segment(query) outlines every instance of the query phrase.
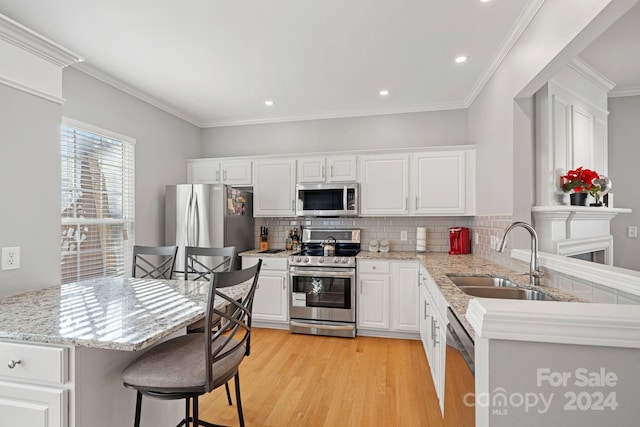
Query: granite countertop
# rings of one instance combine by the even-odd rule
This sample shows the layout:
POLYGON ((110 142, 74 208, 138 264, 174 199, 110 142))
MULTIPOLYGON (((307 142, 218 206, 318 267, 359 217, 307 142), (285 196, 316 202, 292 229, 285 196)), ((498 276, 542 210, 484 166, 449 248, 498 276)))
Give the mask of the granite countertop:
MULTIPOLYGON (((100 278, 37 290, 0 298, 0 339, 69 345, 128 351, 142 350, 169 335, 204 317, 208 291, 208 282, 197 282, 181 280, 159 280, 124 278, 100 278)), ((242 298, 249 290, 250 282, 221 290, 233 299, 242 298)), ((227 303, 220 298, 216 298, 214 305, 219 309, 227 303)))
POLYGON ((447 302, 472 337, 474 336, 473 329, 467 320, 465 316, 469 302, 473 297, 462 292, 446 275, 452 273, 464 275, 489 275, 507 278, 515 282, 523 288, 534 289, 548 294, 563 302, 581 302, 582 300, 570 294, 552 287, 541 285, 533 287, 529 284, 529 276, 490 262, 483 258, 471 254, 465 255, 450 255, 446 253, 426 253, 404 252, 374 253, 363 251, 358 254, 357 259, 398 260, 417 260, 422 263, 436 283, 447 302))
POLYGON ((297 250, 282 250, 282 252, 274 253, 260 253, 260 251, 256 249, 257 250, 251 250, 242 252, 237 255, 240 256, 253 256, 267 258, 267 257, 276 258, 286 258, 292 255, 298 254, 301 251, 297 250))

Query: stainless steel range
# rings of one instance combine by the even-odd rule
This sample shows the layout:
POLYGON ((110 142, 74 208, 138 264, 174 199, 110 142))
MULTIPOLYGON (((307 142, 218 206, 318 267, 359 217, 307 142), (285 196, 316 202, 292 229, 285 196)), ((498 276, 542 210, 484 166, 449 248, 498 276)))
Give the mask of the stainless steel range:
POLYGON ((290 331, 296 333, 349 337, 355 337, 356 329, 356 256, 360 250, 360 229, 315 229, 309 228, 302 231, 302 251, 298 254, 289 257, 290 273, 290 331))

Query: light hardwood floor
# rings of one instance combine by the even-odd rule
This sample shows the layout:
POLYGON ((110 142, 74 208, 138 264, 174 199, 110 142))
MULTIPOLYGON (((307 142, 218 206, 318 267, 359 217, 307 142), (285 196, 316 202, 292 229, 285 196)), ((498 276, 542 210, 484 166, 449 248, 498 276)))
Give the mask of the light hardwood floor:
MULTIPOLYGON (((440 427, 443 423, 424 351, 420 341, 363 337, 353 339, 291 334, 287 331, 254 328, 252 334, 252 353, 240 366, 241 389, 246 427, 259 426, 332 426, 413 426, 440 427)), ((238 426, 236 406, 228 406, 223 386, 213 392, 200 398, 200 418, 207 421, 230 426, 238 426)))

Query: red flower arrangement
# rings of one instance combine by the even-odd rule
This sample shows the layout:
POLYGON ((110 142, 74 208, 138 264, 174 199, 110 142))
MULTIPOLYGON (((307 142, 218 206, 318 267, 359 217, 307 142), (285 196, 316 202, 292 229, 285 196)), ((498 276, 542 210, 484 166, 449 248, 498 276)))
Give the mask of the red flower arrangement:
POLYGON ((562 188, 564 192, 586 193, 590 193, 593 191, 599 191, 600 187, 594 180, 600 179, 600 175, 596 172, 589 169, 585 169, 579 166, 576 170, 569 170, 567 174, 561 177, 562 181, 562 188))

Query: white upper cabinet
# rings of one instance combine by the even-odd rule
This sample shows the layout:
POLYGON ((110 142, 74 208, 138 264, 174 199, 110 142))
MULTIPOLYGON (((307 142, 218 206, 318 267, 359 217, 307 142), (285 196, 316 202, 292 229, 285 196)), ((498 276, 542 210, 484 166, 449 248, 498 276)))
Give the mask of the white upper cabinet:
POLYGON ((298 172, 297 183, 303 183, 345 182, 353 182, 357 180, 356 167, 357 163, 356 156, 341 156, 339 157, 318 157, 302 158, 298 159, 298 172))
POLYGON ((408 191, 409 185, 408 174, 409 154, 390 154, 368 155, 360 157, 358 172, 360 184, 361 195, 360 206, 362 216, 377 216, 404 215, 408 214, 408 191))
POLYGON ((253 201, 255 217, 261 216, 266 217, 282 216, 289 217, 295 216, 295 190, 296 168, 296 161, 292 159, 258 160, 254 161, 253 176, 254 174, 254 199, 253 201))
POLYGON ((410 212, 414 215, 449 215, 453 214, 470 215, 475 213, 475 152, 470 150, 434 151, 413 154, 411 164, 411 179, 410 212))
POLYGON ((191 183, 207 184, 205 183, 218 184, 222 183, 224 184, 241 186, 242 185, 252 185, 252 160, 234 160, 206 159, 201 160, 194 160, 188 161, 188 182, 191 183))

